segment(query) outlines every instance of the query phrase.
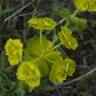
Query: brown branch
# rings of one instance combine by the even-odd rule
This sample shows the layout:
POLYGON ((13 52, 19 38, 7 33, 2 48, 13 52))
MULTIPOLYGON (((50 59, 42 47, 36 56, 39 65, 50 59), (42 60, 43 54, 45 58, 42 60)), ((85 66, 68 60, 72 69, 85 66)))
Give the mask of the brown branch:
POLYGON ((72 80, 62 83, 55 85, 55 86, 59 87, 66 86, 79 81, 86 78, 87 77, 95 72, 96 72, 96 68, 93 68, 93 69, 83 75, 80 76, 72 80))

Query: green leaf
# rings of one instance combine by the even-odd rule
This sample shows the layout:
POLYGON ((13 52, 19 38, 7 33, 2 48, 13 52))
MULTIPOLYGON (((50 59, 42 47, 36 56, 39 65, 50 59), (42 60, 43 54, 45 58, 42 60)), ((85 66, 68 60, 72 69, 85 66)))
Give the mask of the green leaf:
POLYGON ((56 89, 52 86, 47 84, 44 89, 45 92, 54 91, 56 89))
POLYGON ((85 19, 72 16, 69 18, 69 28, 70 26, 73 30, 74 31, 82 31, 86 28, 87 22, 87 20, 85 19))
POLYGON ((0 16, 2 12, 2 6, 0 4, 0 16))
POLYGON ((0 15, 2 15, 6 13, 13 12, 14 10, 14 8, 9 8, 3 9, 1 5, 0 6, 0 15))
POLYGON ((7 8, 9 9, 4 9, 2 13, 3 14, 11 12, 15 11, 14 10, 14 8, 7 8))
POLYGON ((87 20, 85 19, 80 18, 72 16, 71 16, 68 21, 69 23, 68 24, 70 25, 68 25, 72 31, 77 31, 79 34, 81 39, 83 39, 83 30, 86 28, 87 24, 87 20))
POLYGON ((68 9, 66 8, 51 8, 52 12, 56 14, 56 15, 64 18, 65 17, 69 17, 67 16, 71 15, 72 12, 68 9))
POLYGON ((24 55, 23 56, 22 61, 28 61, 32 59, 32 57, 30 53, 25 49, 24 51, 24 55))
POLYGON ((38 60, 40 61, 36 62, 36 64, 38 67, 41 73, 42 78, 43 77, 46 77, 49 73, 49 68, 47 64, 44 60, 38 60))
MULTIPOLYGON (((25 95, 25 87, 26 86, 25 83, 17 80, 16 82, 15 90, 13 90, 13 94, 14 94, 14 96, 16 95, 16 96, 24 96, 25 95)), ((12 94, 11 94, 7 96, 13 96, 12 94)), ((10 92, 11 93, 11 92, 10 92)))

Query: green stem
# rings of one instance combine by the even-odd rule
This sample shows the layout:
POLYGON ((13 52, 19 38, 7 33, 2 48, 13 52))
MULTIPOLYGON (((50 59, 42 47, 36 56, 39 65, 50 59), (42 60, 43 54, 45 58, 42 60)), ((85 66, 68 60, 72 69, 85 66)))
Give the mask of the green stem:
POLYGON ((68 27, 69 23, 68 19, 65 25, 65 27, 68 27))
POLYGON ((48 58, 44 59, 46 60, 53 64, 56 63, 54 61, 48 58))
POLYGON ((40 0, 37 0, 37 2, 34 8, 33 12, 32 17, 37 17, 35 16, 40 2, 40 0))
POLYGON ((23 39, 26 46, 26 43, 27 31, 26 32, 24 31, 22 33, 23 35, 23 39))
POLYGON ((3 49, 2 52, 2 63, 1 67, 4 67, 5 61, 5 55, 3 49))
POLYGON ((60 43, 55 46, 50 50, 49 49, 49 54, 45 56, 47 57, 51 55, 53 50, 54 50, 61 46, 63 44, 61 43, 60 43))
POLYGON ((59 24, 60 24, 66 20, 66 18, 62 18, 59 22, 59 24))
POLYGON ((2 9, 3 1, 4 0, 0 0, 0 5, 2 9))
MULTIPOLYGON (((40 46, 42 51, 43 42, 42 37, 43 39, 43 35, 41 29, 40 32, 40 46)), ((39 61, 43 56, 42 54, 33 62, 35 63, 39 61)))
POLYGON ((36 11, 37 13, 37 8, 35 7, 33 12, 32 17, 35 17, 36 11))
POLYGON ((42 38, 43 35, 41 29, 40 32, 40 45, 42 50, 42 45, 43 41, 42 40, 43 36, 42 38))
MULTIPOLYGON (((71 15, 68 17, 75 16, 76 16, 79 11, 77 10, 75 10, 72 15, 71 15)), ((59 24, 60 24, 66 20, 66 18, 62 18, 59 22, 59 24)))
MULTIPOLYGON (((52 52, 45 56, 46 57, 47 57, 51 55, 53 50, 54 50, 62 45, 62 43, 60 43, 55 46, 50 50, 48 51, 50 52, 52 52)), ((43 55, 41 53, 40 57, 39 57, 33 62, 35 63, 39 61, 41 58, 42 60, 43 55)))
POLYGON ((41 54, 33 63, 35 64, 37 62, 41 59, 42 59, 43 55, 41 54))
POLYGON ((58 44, 51 49, 51 51, 55 50, 56 49, 62 45, 62 43, 60 43, 58 44))
POLYGON ((71 18, 73 15, 75 17, 79 11, 77 10, 75 10, 71 16, 70 14, 71 18))
POLYGON ((0 16, 2 13, 3 9, 2 8, 3 4, 3 0, 1 0, 0 3, 0 16))

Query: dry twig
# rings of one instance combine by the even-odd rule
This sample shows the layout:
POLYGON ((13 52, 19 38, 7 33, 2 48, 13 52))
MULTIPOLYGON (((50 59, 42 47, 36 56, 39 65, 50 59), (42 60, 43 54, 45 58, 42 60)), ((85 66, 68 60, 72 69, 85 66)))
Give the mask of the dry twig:
POLYGON ((83 75, 80 76, 74 79, 60 84, 56 85, 58 87, 66 86, 79 81, 83 79, 84 79, 90 75, 92 75, 95 71, 96 73, 96 68, 93 68, 93 69, 83 75))
POLYGON ((4 23, 9 20, 13 17, 15 16, 26 8, 32 4, 35 0, 32 0, 32 1, 25 5, 21 8, 8 17, 6 19, 5 17, 4 23))

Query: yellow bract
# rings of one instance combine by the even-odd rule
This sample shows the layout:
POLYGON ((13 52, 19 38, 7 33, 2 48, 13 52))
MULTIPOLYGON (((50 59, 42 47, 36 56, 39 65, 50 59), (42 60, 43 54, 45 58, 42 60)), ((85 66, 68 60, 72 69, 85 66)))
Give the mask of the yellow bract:
POLYGON ((66 47, 66 48, 75 50, 78 46, 78 44, 76 38, 72 36, 72 34, 71 30, 70 30, 66 27, 61 27, 61 32, 59 34, 61 43, 66 47))
POLYGON ((50 30, 54 28, 57 24, 53 19, 45 17, 46 18, 32 18, 29 20, 28 21, 29 26, 34 28, 35 29, 43 31, 46 30, 50 30))
POLYGON ((20 64, 17 70, 17 73, 16 74, 18 79, 25 82, 27 84, 29 85, 27 86, 34 88, 34 87, 38 87, 40 84, 40 72, 37 66, 35 65, 31 62, 25 61, 27 62, 22 62, 21 66, 20 64))
POLYGON ((66 80, 67 75, 66 74, 66 65, 64 65, 62 59, 61 61, 57 61, 56 64, 54 64, 52 65, 49 77, 49 80, 53 83, 60 83, 64 81, 62 80, 66 80))
POLYGON ((76 65, 76 63, 74 62, 75 61, 69 58, 65 58, 63 61, 62 59, 57 61, 56 63, 52 65, 50 74, 49 79, 52 83, 60 83, 64 81, 62 80, 66 80, 67 76, 72 76, 75 71, 76 65))
POLYGON ((8 55, 8 60, 11 65, 15 65, 19 63, 22 57, 23 53, 23 46, 22 42, 18 39, 11 39, 11 38, 6 42, 5 46, 5 50, 7 57, 8 55))
POLYGON ((76 66, 76 62, 73 60, 67 57, 68 58, 65 58, 63 63, 66 65, 66 72, 67 76, 72 76, 75 71, 76 66))
POLYGON ((76 7, 79 11, 96 11, 96 0, 73 0, 76 7))

